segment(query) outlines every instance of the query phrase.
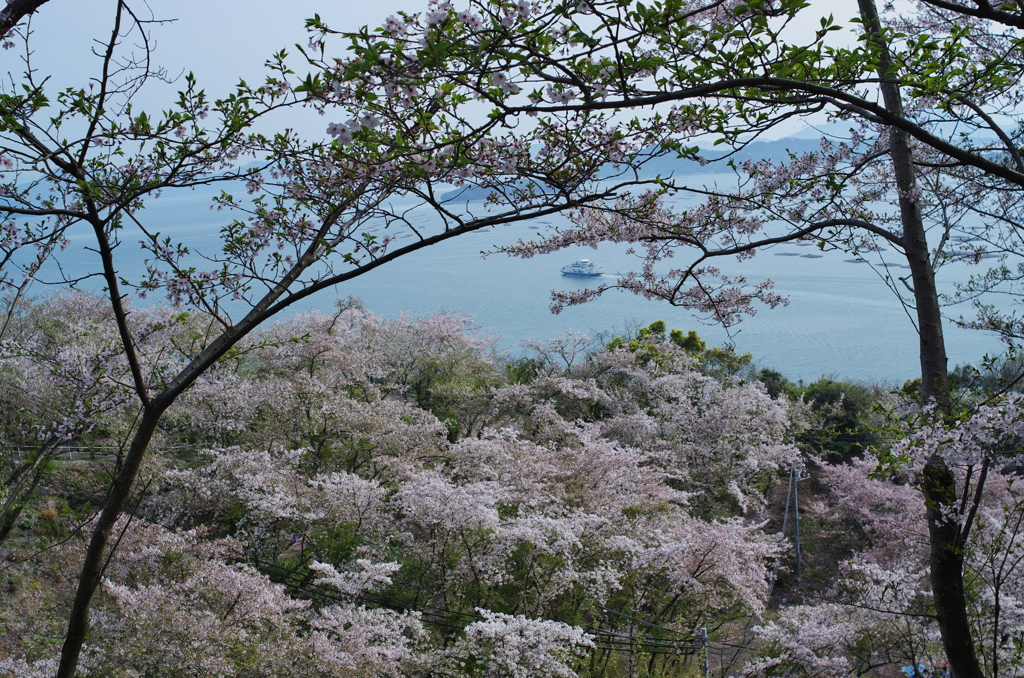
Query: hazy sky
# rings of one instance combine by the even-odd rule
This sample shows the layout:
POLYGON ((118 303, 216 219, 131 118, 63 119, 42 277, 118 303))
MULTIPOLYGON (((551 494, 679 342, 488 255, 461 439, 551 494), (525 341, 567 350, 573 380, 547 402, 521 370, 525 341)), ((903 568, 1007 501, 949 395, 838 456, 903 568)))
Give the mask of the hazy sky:
MULTIPOLYGON (((157 47, 153 60, 175 74, 192 70, 210 91, 227 89, 240 77, 257 78, 263 75, 262 63, 276 50, 307 42, 304 20, 318 13, 333 27, 348 31, 363 25, 380 25, 388 15, 400 10, 419 11, 427 0, 348 0, 330 2, 305 0, 270 1, 266 0, 151 0, 147 3, 136 1, 131 6, 141 15, 174 21, 163 25, 151 25, 150 30, 157 47)), ((63 80, 79 77, 85 72, 83 57, 92 39, 109 36, 115 3, 110 0, 49 0, 33 19, 35 59, 42 70, 54 73, 63 80)), ((16 69, 20 49, 0 53, 6 71, 16 69)))
MULTIPOLYGON (((147 4, 139 0, 130 5, 141 15, 174 21, 161 25, 150 25, 150 32, 155 44, 154 63, 164 67, 173 77, 192 70, 209 95, 218 96, 228 93, 240 77, 254 84, 264 78, 263 62, 275 51, 308 42, 303 21, 317 13, 331 26, 343 30, 354 30, 363 25, 380 26, 387 16, 398 11, 416 12, 425 9, 427 0, 285 0, 150 0, 147 4)), ((33 19, 33 64, 39 72, 51 75, 51 86, 80 86, 96 73, 98 60, 89 57, 90 41, 108 36, 112 25, 114 0, 50 0, 33 19)), ((150 86, 138 104, 148 109, 165 105, 181 86, 180 81, 168 87, 150 86)), ((0 52, 0 73, 24 71, 21 46, 15 49, 0 52)), ((317 120, 297 126, 310 133, 327 125, 317 120)), ((818 0, 828 11, 835 11, 830 0, 818 0)), ((799 127, 783 130, 789 134, 799 127)))

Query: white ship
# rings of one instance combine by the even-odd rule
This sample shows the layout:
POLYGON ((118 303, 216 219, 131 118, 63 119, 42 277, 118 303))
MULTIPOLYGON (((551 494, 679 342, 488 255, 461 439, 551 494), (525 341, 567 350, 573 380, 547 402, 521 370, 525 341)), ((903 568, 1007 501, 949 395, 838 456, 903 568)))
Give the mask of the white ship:
POLYGON ((560 269, 562 274, 567 276, 590 277, 596 277, 604 274, 604 270, 595 266, 592 262, 587 259, 580 259, 560 269))

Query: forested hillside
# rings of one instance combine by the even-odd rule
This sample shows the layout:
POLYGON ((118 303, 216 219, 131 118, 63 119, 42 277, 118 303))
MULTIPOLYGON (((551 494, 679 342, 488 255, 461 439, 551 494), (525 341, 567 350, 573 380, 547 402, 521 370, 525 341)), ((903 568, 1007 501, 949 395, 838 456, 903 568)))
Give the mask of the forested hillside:
MULTIPOLYGON (((114 538, 82 658, 82 671, 104 676, 678 676, 699 674, 706 658, 713 675, 894 675, 900 666, 942 664, 927 582, 926 528, 920 494, 907 480, 908 446, 892 445, 894 427, 920 413, 909 400, 876 391, 848 395, 798 387, 741 357, 659 324, 605 344, 573 336, 534 345, 521 360, 503 358, 457 314, 384 320, 349 300, 332 315, 302 314, 250 335, 169 409, 114 538), (794 466, 812 477, 802 485, 803 570, 796 579, 788 479, 794 466), (851 443, 851 413, 874 432, 879 460, 851 443), (854 396, 890 410, 888 416, 842 407, 854 396)), ((128 368, 97 298, 69 291, 14 312, 0 363, 5 525, 0 576, 0 676, 50 676, 54 670, 85 537, 139 411, 124 392, 128 368)), ((986 660, 1012 676, 1021 670, 1020 535, 1024 507, 1014 471, 992 469, 969 545, 971 610, 986 660)), ((130 317, 146 348, 141 360, 154 378, 212 332, 208 317, 135 307, 130 317)), ((996 425, 972 420, 957 441, 996 425)))

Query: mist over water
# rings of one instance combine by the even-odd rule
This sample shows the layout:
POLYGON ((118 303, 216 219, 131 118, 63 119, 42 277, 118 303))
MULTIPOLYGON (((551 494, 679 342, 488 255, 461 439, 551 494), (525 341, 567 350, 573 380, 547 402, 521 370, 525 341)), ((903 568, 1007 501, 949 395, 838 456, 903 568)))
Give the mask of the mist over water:
MULTIPOLYGON (((312 308, 330 312, 337 298, 358 297, 371 312, 392 318, 404 312, 422 316, 444 309, 472 315, 482 332, 498 337, 499 345, 513 357, 521 353, 520 341, 550 339, 568 332, 622 332, 662 319, 672 329, 696 330, 711 346, 730 340, 721 328, 704 324, 686 310, 614 290, 588 304, 568 308, 556 316, 549 311, 551 291, 614 284, 616 275, 638 267, 639 259, 626 253, 627 245, 603 244, 595 249, 579 247, 522 260, 495 253, 485 258, 480 254, 542 233, 544 228, 570 226, 565 216, 552 217, 470 233, 413 253, 309 299, 298 311, 312 308), (585 256, 607 271, 601 279, 562 277, 559 268, 585 256)), ((761 307, 757 315, 742 322, 732 335, 738 352, 752 352, 757 365, 777 370, 792 380, 812 381, 823 375, 895 386, 919 374, 918 339, 911 318, 870 263, 853 263, 850 253, 823 252, 809 243, 779 245, 741 263, 731 259, 714 262, 728 274, 744 276, 753 283, 770 277, 791 304, 773 310, 761 307)), ((175 193, 150 202, 142 214, 147 226, 188 244, 193 251, 216 251, 220 228, 233 218, 229 213, 209 210, 210 189, 175 193)), ((946 325, 946 340, 951 369, 955 364, 976 363, 986 354, 999 354, 1002 345, 993 336, 946 325)), ((96 254, 80 249, 89 244, 85 235, 62 255, 66 273, 73 275, 97 269, 96 254)), ((137 279, 145 269, 136 236, 126 230, 121 248, 121 276, 137 279)), ((982 269, 959 264, 940 270, 940 290, 950 292, 954 278, 962 279, 982 269)), ((419 229, 437 224, 431 212, 416 209, 409 215, 419 229)), ((946 309, 950 317, 971 316, 969 306, 946 309)), ((687 262, 685 250, 678 252, 673 266, 687 262)), ((84 285, 99 289, 102 281, 92 280, 84 285)), ((142 303, 159 303, 163 299, 152 297, 142 303)), ((54 277, 52 267, 39 277, 54 277)), ((399 237, 398 246, 410 242, 399 237)))

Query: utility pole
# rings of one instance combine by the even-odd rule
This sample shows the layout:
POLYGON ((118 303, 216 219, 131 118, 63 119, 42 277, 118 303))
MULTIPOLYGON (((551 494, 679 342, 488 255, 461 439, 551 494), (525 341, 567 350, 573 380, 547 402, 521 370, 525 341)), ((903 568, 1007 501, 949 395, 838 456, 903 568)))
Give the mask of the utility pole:
MULTIPOLYGON (((803 473, 793 462, 790 467, 788 477, 789 484, 787 490, 787 497, 781 533, 785 536, 788 526, 790 506, 792 502, 794 515, 795 535, 796 568, 795 573, 796 579, 800 579, 802 572, 802 549, 799 522, 799 509, 798 482, 809 479, 811 475, 803 473)), ((777 562, 772 572, 771 583, 773 589, 777 576, 778 564, 777 562)))
POLYGON ((702 678, 709 678, 710 672, 710 668, 707 631, 706 627, 701 627, 700 631, 701 635, 702 657, 702 678))
POLYGON ((794 476, 791 483, 793 489, 794 509, 795 539, 796 563, 796 579, 799 580, 801 576, 802 551, 800 537, 798 491, 798 482, 802 479, 799 475, 799 471, 796 469, 795 464, 791 464, 791 474, 794 476))
POLYGON ((791 484, 793 495, 795 532, 796 570, 796 579, 799 580, 801 576, 802 566, 802 549, 800 537, 799 511, 798 490, 798 483, 811 477, 809 473, 805 473, 794 465, 796 464, 791 464, 791 484))

